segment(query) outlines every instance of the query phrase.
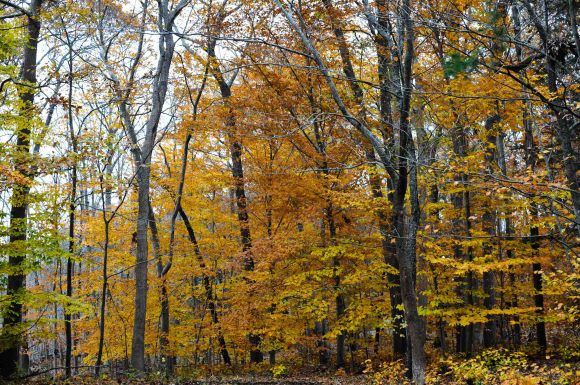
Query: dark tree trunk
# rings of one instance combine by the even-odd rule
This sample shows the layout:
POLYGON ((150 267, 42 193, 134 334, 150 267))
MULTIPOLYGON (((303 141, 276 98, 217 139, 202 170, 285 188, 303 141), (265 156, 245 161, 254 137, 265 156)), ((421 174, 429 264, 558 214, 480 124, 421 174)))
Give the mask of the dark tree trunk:
POLYGON ((138 181, 138 213, 136 237, 137 246, 136 251, 135 282, 135 299, 134 306, 135 312, 134 317, 133 334, 131 348, 131 367, 140 372, 145 372, 145 332, 147 301, 148 281, 147 277, 148 271, 148 238, 147 234, 149 213, 149 200, 150 170, 149 166, 150 162, 145 162, 138 165, 137 179, 138 181))
MULTIPOLYGON (((389 272, 387 275, 387 281, 389 285, 389 292, 391 315, 393 321, 392 340, 392 347, 394 356, 400 356, 405 354, 407 345, 406 338, 406 331, 403 326, 404 318, 404 312, 401 308, 402 303, 400 283, 400 276, 389 272)), ((396 246, 389 241, 393 238, 388 228, 388 217, 386 213, 379 209, 377 214, 381 236, 381 244, 384 260, 387 265, 399 270, 399 264, 396 253, 396 246)), ((378 200, 384 197, 381 184, 380 179, 372 170, 371 172, 370 181, 373 197, 378 200)), ((373 149, 367 150, 367 159, 372 165, 377 162, 373 149)), ((389 193, 389 198, 392 204, 393 199, 393 195, 389 193)))
MULTIPOLYGON (((511 317, 513 321, 513 326, 510 333, 510 328, 507 324, 506 326, 511 345, 515 348, 519 347, 521 340, 521 333, 520 320, 518 314, 511 317)), ((507 178, 508 174, 506 159, 504 139, 504 135, 499 135, 497 143, 499 165, 503 176, 507 178)), ((515 310, 518 306, 517 292, 513 291, 510 299, 506 301, 506 305, 510 308, 515 310)), ((508 238, 513 235, 512 223, 509 218, 505 218, 505 234, 508 238)), ((513 289, 515 286, 516 276, 514 271, 509 271, 509 285, 513 289)), ((507 251, 507 260, 515 258, 514 251, 511 247, 507 251)), ((526 127, 526 121, 524 118, 524 127, 526 127)), ((504 287, 502 284, 502 292, 504 291, 504 287)))
MULTIPOLYGON (((488 175, 494 175, 496 156, 497 137, 494 131, 494 126, 500 119, 499 115, 494 115, 486 120, 485 127, 487 138, 485 157, 487 165, 486 166, 488 175)), ((493 255, 493 241, 496 231, 495 216, 491 207, 486 205, 483 215, 483 224, 484 230, 490 239, 484 243, 483 250, 484 255, 493 255)), ((495 306, 495 280, 493 271, 485 271, 483 274, 483 290, 485 296, 483 302, 484 306, 487 311, 491 311, 495 306)), ((497 329, 497 321, 496 317, 488 315, 488 321, 484 324, 483 339, 483 343, 484 347, 492 347, 496 345, 497 329)))
POLYGON ((327 320, 315 322, 315 333, 318 338, 316 345, 318 353, 318 358, 319 366, 323 369, 327 369, 330 361, 329 349, 328 344, 326 340, 323 336, 327 333, 327 320))
MULTIPOLYGON (((416 234, 420 216, 418 201, 417 178, 415 152, 409 121, 409 112, 412 87, 411 79, 414 50, 414 42, 413 25, 409 0, 404 0, 401 13, 402 33, 401 37, 404 42, 403 76, 401 83, 400 124, 400 147, 398 164, 396 166, 388 155, 384 145, 363 121, 352 115, 345 104, 331 75, 321 55, 307 35, 305 21, 299 16, 298 23, 294 17, 295 9, 291 3, 285 6, 278 0, 274 0, 277 6, 293 29, 298 33, 304 45, 310 52, 317 65, 318 69, 325 79, 333 100, 344 117, 365 139, 369 141, 380 158, 381 164, 391 177, 398 180, 397 186, 394 198, 395 217, 403 219, 405 212, 405 194, 407 185, 408 171, 406 159, 411 159, 411 208, 412 214, 408 233, 398 233, 397 252, 399 260, 401 283, 401 290, 405 312, 405 316, 408 326, 407 330, 412 352, 406 352, 412 358, 411 369, 413 380, 420 385, 425 384, 425 325, 418 313, 417 295, 415 285, 416 234)), ((378 27, 373 14, 367 12, 369 21, 378 27)), ((404 229, 404 220, 395 222, 398 230, 404 229)))
MULTIPOLYGON (((393 122, 391 102, 393 90, 391 84, 396 81, 392 68, 393 64, 389 58, 391 49, 389 41, 380 35, 376 37, 377 54, 379 63, 378 68, 378 75, 380 83, 380 104, 381 132, 385 141, 390 145, 394 142, 393 133, 393 122)), ((401 308, 402 303, 400 283, 400 275, 388 273, 387 278, 389 285, 391 316, 393 320, 392 347, 395 356, 405 355, 407 347, 406 331, 403 326, 404 318, 404 312, 401 308)), ((388 219, 386 215, 379 212, 379 227, 382 237, 381 241, 385 263, 399 270, 399 263, 397 257, 396 244, 391 243, 395 234, 390 233, 388 229, 388 219)), ((390 27, 385 13, 385 5, 383 0, 378 0, 378 23, 386 32, 390 27)), ((382 198, 383 196, 380 180, 376 177, 370 180, 374 198, 382 198)), ((377 161, 374 151, 367 151, 367 159, 375 165, 377 161)), ((394 194, 388 194, 389 201, 393 204, 394 194)))
MULTIPOLYGON (((231 82, 226 81, 217 60, 215 51, 216 39, 211 39, 208 49, 208 54, 212 62, 211 71, 219 86, 222 99, 225 106, 228 110, 228 114, 225 121, 226 129, 226 133, 230 148, 230 154, 232 166, 232 174, 234 181, 234 193, 242 247, 243 261, 243 267, 245 271, 254 271, 254 260, 252 254, 252 242, 245 189, 244 171, 242 157, 243 148, 237 130, 236 120, 234 112, 229 104, 229 100, 231 96, 231 82)), ((250 345, 250 363, 259 363, 263 361, 263 354, 259 348, 262 337, 250 331, 248 338, 250 345)), ((222 20, 217 23, 221 24, 222 20)))
MULTIPOLYGON (((104 228, 104 232, 102 278, 102 283, 99 314, 99 339, 97 357, 95 367, 95 378, 99 377, 103 363, 102 359, 103 355, 105 335, 106 311, 106 301, 108 286, 108 256, 110 244, 110 225, 115 216, 117 211, 120 207, 120 204, 111 214, 109 218, 108 215, 111 209, 112 199, 112 189, 110 185, 105 183, 105 178, 112 176, 113 170, 113 161, 114 151, 113 146, 109 145, 108 154, 104 168, 104 174, 100 174, 99 179, 101 191, 101 212, 104 228)), ((109 131, 110 135, 115 131, 109 131)))
MULTIPOLYGON (((544 296, 542 291, 543 289, 542 267, 540 263, 532 263, 533 276, 534 298, 534 304, 537 309, 536 313, 539 319, 536 322, 536 340, 542 352, 545 352, 547 348, 547 341, 545 323, 543 319, 544 313, 544 296)), ((530 234, 532 238, 538 235, 537 227, 531 229, 530 234)), ((538 248, 533 244, 534 252, 536 255, 538 248)))
MULTIPOLYGON (((35 113, 34 103, 36 78, 38 40, 41 26, 40 15, 42 0, 31 0, 28 12, 27 35, 23 55, 23 60, 20 79, 24 83, 32 85, 20 91, 19 97, 21 104, 18 113, 23 120, 16 131, 16 150, 18 154, 15 169, 27 179, 32 178, 30 160, 31 138, 31 127, 28 123, 33 121, 32 117, 35 113)), ((25 290, 25 280, 26 276, 23 270, 25 255, 15 250, 8 258, 8 265, 10 269, 7 279, 6 295, 9 299, 3 322, 1 337, 6 347, 0 354, 0 374, 4 379, 15 375, 18 369, 19 354, 23 336, 18 329, 23 319, 23 312, 22 300, 17 297, 25 290)), ((12 192, 9 229, 9 242, 13 245, 25 242, 27 238, 27 213, 30 189, 28 181, 14 185, 12 192)))
POLYGON ((395 211, 397 228, 402 237, 397 240, 399 264, 400 268, 402 298, 405 309, 405 319, 407 323, 407 361, 412 373, 412 380, 419 385, 425 384, 426 362, 424 346, 426 339, 426 328, 425 321, 419 316, 416 283, 416 240, 420 219, 420 210, 418 192, 417 169, 418 167, 414 141, 411 130, 410 121, 410 107, 412 87, 412 65, 414 54, 414 29, 411 15, 410 0, 404 0, 402 6, 402 24, 404 32, 405 52, 402 63, 402 94, 400 112, 400 145, 399 176, 397 189, 395 193, 395 211), (407 188, 407 176, 409 180, 410 206, 411 213, 407 231, 405 231, 405 206, 404 201, 407 188))
POLYGON ((104 231, 105 235, 103 250, 103 256, 102 279, 103 279, 101 292, 99 316, 99 339, 97 357, 95 367, 95 377, 99 377, 101 369, 103 363, 102 359, 104 346, 106 313, 106 296, 108 288, 108 255, 110 238, 109 228, 110 222, 106 217, 106 210, 103 208, 103 218, 105 227, 104 231))
MULTIPOLYGON (((545 323, 542 318, 545 312, 542 279, 542 265, 537 262, 532 263, 534 295, 534 303, 537 309, 538 320, 536 322, 536 340, 542 351, 546 351, 547 345, 545 323)), ((567 173, 569 166, 574 166, 574 157, 570 157, 570 152, 566 152, 570 143, 566 134, 567 128, 564 121, 559 118, 559 110, 556 106, 560 102, 556 100, 552 106, 559 128, 563 128, 565 141, 561 143, 565 158, 566 172, 572 191, 572 195, 575 211, 575 218, 578 222, 580 200, 577 207, 574 198, 578 193, 577 175, 572 177, 567 173)), ((530 105, 526 104, 523 114, 523 121, 525 132, 524 139, 526 166, 534 172, 537 160, 532 125, 530 118, 530 105)), ((547 25, 543 26, 538 18, 534 18, 534 24, 541 38, 545 55, 545 66, 548 73, 548 87, 551 93, 557 91, 555 67, 556 63, 548 57, 549 50, 548 41, 549 30, 547 25)), ((539 236, 539 229, 538 225, 531 225, 530 230, 530 237, 532 244, 532 258, 537 258, 540 245, 539 236)), ((513 5, 512 10, 514 25, 514 32, 519 34, 521 27, 518 5, 513 5)), ((538 208, 537 204, 531 204, 531 212, 532 220, 536 220, 538 216, 538 208)), ((520 61, 522 57, 522 49, 521 45, 516 45, 516 53, 520 61)), ((530 15, 535 16, 535 12, 531 9, 528 4, 524 3, 530 15)), ((517 76, 523 77, 522 73, 517 76)), ((561 130, 557 129, 557 133, 561 130)))
MULTIPOLYGON (((69 242, 68 251, 71 256, 74 252, 75 220, 77 176, 76 164, 72 169, 71 191, 69 221, 69 242)), ((72 315, 69 310, 65 309, 64 321, 65 323, 65 376, 70 377, 72 373, 71 368, 73 341, 72 338, 72 327, 71 323, 72 315)), ((70 255, 67 259, 66 274, 66 285, 67 283, 66 293, 67 297, 72 298, 73 288, 74 263, 70 255)))
MULTIPOLYGON (((249 223, 249 218, 247 206, 247 200, 245 192, 245 184, 242 157, 242 146, 237 136, 235 118, 231 110, 226 123, 228 127, 230 146, 230 152, 232 164, 232 175, 234 179, 234 189, 236 202, 236 206, 242 245, 242 250, 244 261, 244 271, 254 271, 254 261, 252 253, 252 241, 249 223)), ((250 363, 259 363, 263 361, 263 354, 259 348, 261 341, 261 337, 251 331, 248 337, 250 344, 250 363)), ((222 92, 222 96, 226 102, 231 95, 228 87, 228 92, 222 92)))
MULTIPOLYGON (((336 10, 331 0, 322 0, 329 15, 331 25, 338 44, 338 48, 342 63, 343 70, 355 100, 360 108, 358 119, 364 121, 367 114, 364 101, 364 92, 357 81, 345 35, 342 27, 335 17, 336 10)), ((388 71, 390 62, 387 58, 387 52, 390 44, 379 36, 377 42, 377 51, 379 58, 379 78, 381 82, 380 97, 381 116, 383 124, 387 129, 383 128, 383 136, 392 135, 392 125, 390 89, 386 83, 391 81, 388 71)), ((403 321, 403 311, 399 309, 402 303, 400 291, 400 280, 397 275, 389 273, 387 277, 390 286, 389 290, 391 305, 391 312, 394 324, 393 331, 393 351, 395 355, 404 354, 406 349, 405 332, 401 326, 403 321)), ((386 215, 382 211, 378 213, 379 225, 382 236, 382 245, 385 262, 398 270, 398 263, 396 255, 396 248, 391 246, 389 233, 387 227, 386 215)), ((380 179, 375 176, 370 179, 373 196, 378 199, 383 197, 380 179)), ((372 164, 376 164, 376 159, 373 148, 368 142, 365 146, 367 160, 372 164)), ((344 303, 340 305, 337 298, 337 314, 344 303)), ((344 346, 341 350, 337 348, 337 353, 344 350, 344 346)), ((384 21, 380 18, 379 22, 384 21)))
MULTIPOLYGON (((332 260, 335 297, 335 307, 337 320, 337 324, 343 316, 346 310, 346 305, 344 296, 341 292, 341 288, 340 275, 337 273, 340 266, 340 261, 338 257, 334 257, 332 260)), ((326 218, 329 228, 330 246, 336 246, 336 226, 334 218, 334 207, 330 197, 327 201, 327 205, 325 210, 326 218)), ((340 331, 336 338, 336 368, 344 368, 345 364, 345 347, 346 335, 344 331, 340 331)))
MULTIPOLYGON (((538 317, 536 321, 536 340, 541 350, 545 352, 547 348, 547 341, 545 323, 543 319, 545 311, 543 289, 542 264, 535 261, 532 265, 534 296, 534 304, 537 309, 536 313, 538 317)), ((525 139, 526 151, 526 165, 532 170, 534 170, 536 161, 535 148, 533 140, 533 134, 531 124, 526 125, 525 139)), ((536 224, 530 227, 530 235, 532 250, 532 258, 538 258, 540 245, 539 234, 539 228, 536 224)), ((536 220, 538 216, 538 207, 534 203, 531 207, 531 212, 532 220, 536 220)))
POLYGON ((171 376, 173 373, 173 365, 174 357, 170 354, 169 349, 170 310, 167 286, 167 274, 171 266, 172 250, 172 241, 170 241, 170 260, 167 265, 164 265, 161 254, 159 236, 156 218, 151 204, 149 202, 149 226, 151 233, 151 237, 154 257, 156 262, 157 276, 161 282, 159 290, 160 302, 160 325, 159 348, 161 354, 162 362, 166 376, 171 376))
MULTIPOLYGON (((528 12, 541 40, 544 60, 548 90, 557 97, 545 101, 555 119, 554 129, 562 154, 564 170, 571 196, 574 217, 572 227, 576 234, 580 236, 580 155, 577 144, 580 133, 580 125, 576 116, 569 112, 571 108, 563 97, 559 95, 558 75, 561 68, 566 68, 571 63, 566 63, 565 59, 556 58, 552 50, 551 33, 548 9, 543 10, 543 18, 539 16, 533 7, 529 2, 522 2, 528 12)), ((577 30, 573 37, 577 39, 577 30)), ((575 8, 572 3, 571 10, 575 8)))
MULTIPOLYGON (((66 285, 67 283, 66 293, 67 297, 72 298, 73 286, 74 262, 71 258, 75 251, 75 224, 77 181, 78 177, 77 172, 77 160, 74 158, 71 173, 71 184, 69 210, 69 242, 68 249, 69 255, 67 259, 66 276, 66 285)), ((72 43, 66 34, 69 51, 68 97, 68 125, 73 157, 78 153, 77 139, 74 131, 73 118, 73 60, 72 43)), ((73 343, 72 336, 72 323, 71 325, 72 314, 65 308, 64 320, 65 324, 65 377, 70 377, 72 373, 71 367, 73 343)))
MULTIPOLYGON (((202 280, 204 287, 206 298, 210 312, 211 319, 213 324, 218 326, 218 343, 220 348, 220 352, 223 360, 226 365, 231 365, 231 359, 220 327, 219 329, 219 323, 216 302, 209 277, 204 272, 202 275, 202 280)), ((179 213, 183 221, 187 231, 189 239, 193 246, 195 256, 202 270, 206 269, 206 265, 203 256, 199 247, 195 233, 187 215, 181 206, 179 206, 179 213)))

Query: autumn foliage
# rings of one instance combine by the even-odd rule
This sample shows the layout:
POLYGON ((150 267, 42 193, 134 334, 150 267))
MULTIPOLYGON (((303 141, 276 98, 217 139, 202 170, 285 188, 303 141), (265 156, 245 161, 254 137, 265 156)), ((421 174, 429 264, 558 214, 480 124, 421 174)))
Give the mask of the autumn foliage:
POLYGON ((329 0, 287 1, 48 1, 0 1, 0 191, 2 210, 0 253, 0 352, 3 379, 12 379, 39 372, 52 376, 95 375, 103 380, 145 372, 160 377, 192 378, 208 374, 268 373, 277 378, 303 373, 364 374, 369 383, 572 384, 578 382, 580 231, 579 42, 575 1, 329 0))

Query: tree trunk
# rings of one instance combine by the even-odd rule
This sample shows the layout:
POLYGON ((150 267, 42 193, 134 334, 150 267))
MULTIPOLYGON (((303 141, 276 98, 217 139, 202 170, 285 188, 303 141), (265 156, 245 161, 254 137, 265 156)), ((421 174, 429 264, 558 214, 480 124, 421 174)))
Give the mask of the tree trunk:
POLYGON ((138 212, 136 236, 137 249, 136 251, 135 284, 134 320, 131 350, 131 366, 136 370, 141 372, 145 371, 145 333, 147 302, 148 281, 147 277, 148 269, 148 238, 147 234, 149 215, 149 197, 150 175, 150 161, 146 161, 138 165, 137 177, 138 183, 138 212))
POLYGON ((108 266, 109 236, 110 238, 109 229, 110 222, 106 217, 106 210, 103 208, 103 219, 105 227, 104 231, 105 235, 103 250, 102 284, 101 297, 99 316, 100 321, 99 324, 99 340, 97 356, 95 367, 95 377, 99 377, 100 372, 103 361, 102 360, 105 334, 106 296, 108 288, 108 266))
POLYGON ((326 340, 323 336, 328 332, 327 324, 327 320, 322 321, 317 321, 315 324, 315 333, 318 338, 316 342, 316 346, 318 351, 318 362, 321 369, 327 369, 330 361, 328 344, 326 340))
MULTIPOLYGON (((101 191, 101 203, 102 219, 104 227, 103 261, 102 272, 102 283, 99 314, 99 339, 97 357, 95 367, 95 377, 98 378, 103 364, 103 354, 105 335, 106 309, 106 301, 108 286, 108 258, 110 239, 110 225, 123 201, 117 207, 112 213, 110 217, 107 217, 107 213, 111 210, 112 198, 112 190, 111 185, 105 182, 105 178, 111 177, 113 173, 113 161, 114 151, 113 147, 109 145, 106 163, 104 166, 104 173, 99 176, 100 187, 101 191)), ((109 136, 115 131, 109 130, 109 136)))
MULTIPOLYGON (((543 319, 544 313, 545 313, 543 289, 542 267, 540 263, 532 263, 533 276, 534 298, 534 304, 537 309, 536 312, 539 318, 536 322, 536 340, 542 352, 545 352, 547 348, 547 343, 545 323, 543 319)), ((538 236, 538 231, 537 227, 533 227, 530 232, 532 239, 538 236)), ((539 244, 536 240, 533 240, 534 255, 537 255, 539 244)))
MULTIPOLYGON (((166 376, 171 376, 173 373, 173 357, 169 352, 169 340, 170 314, 169 301, 166 278, 171 263, 171 259, 168 265, 164 266, 161 256, 160 243, 156 218, 151 204, 149 202, 149 226, 151 233, 152 244, 154 257, 156 261, 157 276, 160 281, 160 288, 159 292, 160 300, 160 325, 159 348, 161 354, 162 364, 164 367, 166 376)), ((172 244, 170 244, 170 258, 172 258, 172 244)))
MULTIPOLYGON (((547 348, 547 343, 545 322, 542 318, 545 312, 543 291, 542 265, 538 262, 532 263, 534 298, 534 304, 537 309, 536 313, 538 317, 536 321, 536 340, 543 353, 547 348)), ((529 119, 528 105, 524 111, 524 121, 525 135, 524 139, 525 147, 526 166, 531 170, 534 171, 536 164, 536 153, 531 122, 529 119)), ((539 236, 539 227, 535 224, 530 227, 530 235, 532 250, 532 259, 538 258, 540 245, 539 236)), ((537 204, 532 204, 530 211, 532 221, 537 220, 539 210, 537 204)))
MULTIPOLYGON (((75 223, 77 179, 77 159, 73 159, 73 164, 71 172, 71 183, 69 211, 69 240, 66 273, 66 285, 67 283, 66 293, 67 297, 72 298, 73 289, 72 285, 73 281, 74 267, 74 263, 71 257, 75 251, 75 223)), ((67 107, 69 133, 72 147, 72 153, 75 158, 78 152, 77 139, 74 132, 73 117, 73 107, 72 103, 73 93, 73 57, 71 43, 68 39, 67 33, 67 42, 69 46, 69 63, 68 86, 68 109, 67 107)), ((65 326, 65 377, 70 377, 72 373, 71 367, 73 343, 72 336, 72 325, 71 323, 72 315, 69 310, 65 308, 64 320, 65 326)))
MULTIPOLYGON (((159 57, 153 82, 151 111, 147 120, 145 131, 145 139, 138 153, 134 153, 137 170, 138 198, 138 212, 136 236, 137 247, 135 273, 135 310, 131 351, 131 367, 140 372, 145 371, 145 336, 147 296, 148 285, 147 281, 148 263, 148 231, 150 188, 150 174, 151 158, 156 142, 157 130, 167 92, 169 76, 175 45, 172 32, 175 19, 188 2, 187 0, 181 0, 170 12, 168 0, 158 1, 158 24, 162 30, 159 39, 159 57)), ((136 145, 136 135, 134 126, 131 124, 126 128, 129 132, 134 145, 136 145)))
MULTIPOLYGON (((317 64, 317 68, 325 79, 333 100, 348 123, 370 142, 378 155, 382 165, 391 177, 398 180, 394 201, 395 216, 402 220, 395 222, 398 230, 404 229, 404 203, 407 184, 408 170, 405 158, 413 159, 410 154, 415 155, 410 131, 409 116, 414 39, 413 32, 413 25, 409 0, 404 0, 401 15, 403 29, 405 50, 402 85, 402 95, 400 107, 400 131, 401 141, 398 165, 393 164, 384 146, 364 122, 353 116, 345 104, 331 75, 321 55, 307 35, 305 21, 298 12, 298 23, 294 17, 295 9, 291 3, 285 6, 278 0, 273 0, 293 29, 297 33, 317 64)), ((412 159, 412 186, 415 190, 411 192, 412 208, 413 214, 409 234, 399 233, 397 245, 401 279, 401 289, 408 328, 407 337, 411 339, 412 352, 407 352, 412 358, 411 368, 413 380, 419 385, 423 385, 425 381, 425 330, 423 320, 419 317, 414 277, 415 272, 416 240, 416 233, 419 220, 419 215, 418 197, 416 181, 416 161, 412 159)), ((372 15, 368 18, 373 22, 372 15)))
MULTIPOLYGON (((345 313, 346 307, 344 296, 341 292, 340 275, 337 273, 340 266, 340 261, 338 257, 333 257, 332 261, 335 299, 335 308, 337 320, 337 325, 345 313)), ((334 210, 332 200, 328 197, 326 209, 325 208, 326 219, 329 228, 330 244, 332 246, 336 246, 336 227, 334 219, 334 210)), ((345 345, 346 335, 344 331, 340 331, 336 338, 336 368, 344 368, 345 364, 345 345)), ((328 168, 325 169, 328 173, 328 168)))
MULTIPOLYGON (((405 354, 407 345, 406 338, 406 331, 403 326, 404 318, 404 312, 401 308, 402 303, 400 283, 400 274, 387 273, 387 279, 389 286, 389 292, 391 315, 393 324, 392 337, 392 348, 394 356, 400 356, 405 354)), ((399 270, 399 264, 396 252, 396 247, 390 241, 393 237, 388 228, 388 219, 386 214, 381 209, 377 213, 379 225, 379 231, 381 235, 381 244, 384 260, 387 265, 399 270)), ((371 170, 370 181, 373 197, 380 201, 384 196, 381 184, 380 179, 375 172, 371 170)), ((367 150, 367 159, 372 166, 377 162, 373 149, 367 150)), ((389 193, 389 199, 392 203, 393 199, 393 195, 389 193)))
MULTIPOLYGON (((206 273, 202 272, 202 280, 204 287, 206 298, 210 312, 211 319, 213 324, 218 326, 218 343, 220 348, 220 352, 223 360, 226 365, 231 365, 231 360, 223 334, 219 325, 218 315, 215 296, 214 296, 210 280, 206 273)), ((187 215, 181 206, 179 206, 179 213, 183 221, 187 231, 189 239, 193 246, 194 253, 201 269, 205 271, 206 265, 203 256, 199 247, 195 233, 187 215)))
MULTIPOLYGON (((343 70, 355 100, 360 109, 357 118, 363 122, 366 117, 367 113, 364 101, 364 92, 357 81, 345 35, 342 27, 335 17, 336 11, 331 0, 322 0, 328 13, 333 32, 338 44, 338 48, 342 63, 343 70)), ((399 308, 401 304, 400 281, 398 276, 390 273, 386 276, 390 285, 389 289, 393 322, 393 351, 395 355, 404 353, 406 349, 405 334, 401 325, 403 321, 403 313, 399 308)), ((390 129, 382 131, 385 136, 388 132, 392 135, 392 124, 390 91, 384 84, 391 80, 388 74, 388 65, 387 52, 389 45, 387 41, 378 37, 377 42, 377 51, 379 58, 379 78, 381 82, 380 94, 381 100, 381 114, 382 122, 390 129)), ((378 212, 379 226, 382 236, 382 245, 385 262, 398 270, 398 264, 395 247, 391 247, 389 234, 387 229, 386 215, 382 212, 378 212)), ((373 197, 378 198, 383 197, 380 179, 376 175, 370 179, 373 197)), ((372 164, 377 163, 373 148, 367 142, 365 149, 367 160, 372 164)), ((344 303, 339 305, 337 296, 337 315, 340 308, 344 308, 344 303)), ((342 337, 342 346, 345 340, 342 337)), ((337 348, 337 354, 341 350, 337 348)), ((345 301, 340 297, 341 302, 345 301)), ((345 311, 341 309, 341 314, 345 311)), ((344 352, 344 346, 341 351, 344 352)))
MULTIPOLYGON (((66 291, 66 296, 72 299, 72 294, 73 290, 72 286, 73 282, 74 264, 71 256, 74 252, 75 220, 76 201, 77 174, 76 165, 74 165, 72 169, 72 174, 69 222, 69 240, 68 251, 70 255, 67 257, 66 276, 66 282, 67 286, 66 291)), ((67 378, 71 376, 71 367, 73 342, 72 339, 72 328, 71 321, 72 315, 69 310, 65 309, 64 319, 65 325, 65 375, 67 378)))
MULTIPOLYGON (((22 69, 20 78, 22 82, 31 85, 19 93, 20 105, 18 113, 22 119, 16 131, 16 150, 17 154, 15 168, 19 172, 28 180, 23 183, 15 184, 12 191, 9 228, 9 243, 18 249, 20 244, 25 243, 27 239, 27 215, 30 187, 28 181, 32 176, 30 172, 31 126, 35 112, 34 106, 37 63, 37 52, 38 40, 41 26, 40 15, 42 0, 31 0, 28 12, 27 35, 24 47, 22 69)), ((22 301, 19 297, 25 289, 25 275, 22 265, 25 259, 25 254, 15 251, 7 258, 10 269, 7 279, 7 287, 6 294, 9 299, 3 322, 1 337, 6 342, 7 348, 0 352, 0 375, 4 378, 9 378, 16 374, 18 368, 19 354, 23 335, 18 329, 23 319, 23 310, 22 301)))
POLYGON ((403 60, 402 96, 400 112, 400 144, 399 179, 395 199, 398 231, 403 237, 398 239, 397 244, 399 248, 398 252, 401 280, 401 289, 407 325, 407 334, 408 342, 407 356, 411 362, 409 366, 412 372, 412 379, 416 384, 421 385, 425 384, 426 363, 424 346, 426 339, 425 321, 419 316, 416 286, 416 240, 420 219, 420 211, 418 191, 416 151, 409 120, 412 85, 412 65, 414 54, 414 42, 413 23, 411 17, 410 0, 404 0, 402 10, 402 22, 405 34, 405 54, 403 60), (410 205, 411 213, 407 233, 404 222, 405 212, 404 202, 407 186, 407 175, 409 179, 410 205))
MULTIPOLYGON (((513 347, 518 348, 521 342, 521 333, 520 320, 518 315, 514 315, 512 318, 513 330, 509 333, 509 326, 507 326, 509 336, 513 347)), ((507 178, 508 176, 506 157, 505 152, 504 135, 499 135, 497 144, 498 152, 498 159, 500 168, 503 176, 507 178)), ((518 306, 517 292, 513 292, 511 295, 511 299, 507 301, 506 305, 510 308, 515 310, 518 306)), ((505 234, 509 239, 513 234, 512 224, 509 218, 505 218, 505 234)), ((514 271, 509 271, 509 285, 514 288, 516 280, 516 276, 514 271)), ((514 250, 510 247, 507 251, 507 259, 514 259, 514 250)), ((527 125, 524 121, 524 127, 527 125)))
MULTIPOLYGON (((215 52, 216 40, 212 38, 208 48, 208 55, 213 63, 211 71, 219 86, 222 99, 224 104, 228 110, 228 114, 225 121, 227 137, 230 148, 230 154, 232 166, 232 174, 234 181, 234 193, 242 247, 243 261, 243 267, 245 271, 254 271, 254 261, 251 250, 252 248, 252 242, 245 190, 244 170, 243 166, 242 155, 243 148, 237 131, 237 127, 234 112, 229 104, 229 100, 231 96, 231 82, 226 81, 217 60, 215 52)), ((248 338, 250 345, 250 363, 259 363, 263 361, 263 355, 259 348, 261 341, 261 337, 250 331, 248 338)))
MULTIPOLYGON (((495 166, 495 149, 497 145, 497 137, 494 131, 494 126, 500 119, 499 115, 494 115, 486 120, 485 127, 487 139, 485 155, 486 165, 488 175, 493 175, 495 166)), ((488 203, 484 210, 482 221, 484 229, 489 238, 483 245, 483 250, 484 256, 493 256, 493 240, 496 230, 495 215, 488 203)), ((485 296, 483 302, 484 306, 487 311, 491 311, 495 306, 495 281, 493 271, 484 271, 483 276, 483 290, 485 296)), ((496 345, 497 327, 497 320, 495 316, 488 315, 488 321, 484 324, 483 341, 484 347, 492 347, 496 345)))
MULTIPOLYGON (((570 143, 565 122, 561 120, 558 107, 560 100, 554 100, 551 106, 557 121, 556 137, 560 140, 565 160, 565 169, 572 192, 572 196, 576 222, 578 222, 580 205, 580 199, 576 203, 575 196, 579 199, 577 177, 568 175, 569 168, 574 166, 574 157, 570 152, 570 143), (560 137, 558 128, 563 129, 564 137, 560 137)), ((536 320, 536 339, 541 350, 545 351, 547 344, 545 323, 542 318, 544 313, 544 299, 542 291, 542 267, 539 262, 532 263, 534 295, 534 302, 539 320, 536 320)), ((549 92, 557 92, 555 61, 549 57, 549 46, 548 39, 549 31, 547 23, 543 26, 538 18, 534 17, 533 21, 542 42, 545 57, 545 67, 548 74, 547 79, 549 92)), ((533 173, 537 160, 532 127, 532 123, 530 119, 530 105, 526 104, 523 114, 523 123, 525 131, 524 139, 526 165, 533 173)), ((537 258, 540 245, 538 237, 540 228, 533 224, 530 228, 530 237, 532 244, 532 258, 537 258)), ((520 22, 518 5, 513 5, 512 10, 514 25, 514 32, 519 33, 522 27, 520 22)), ((538 208, 537 204, 532 204, 530 212, 533 222, 538 216, 538 208)), ((522 49, 521 45, 516 45, 516 53, 519 61, 522 57, 522 49)), ((527 2, 523 2, 531 16, 536 16, 534 11, 527 2)), ((580 232, 578 223, 574 224, 580 232)), ((520 72, 519 77, 524 76, 520 72)))

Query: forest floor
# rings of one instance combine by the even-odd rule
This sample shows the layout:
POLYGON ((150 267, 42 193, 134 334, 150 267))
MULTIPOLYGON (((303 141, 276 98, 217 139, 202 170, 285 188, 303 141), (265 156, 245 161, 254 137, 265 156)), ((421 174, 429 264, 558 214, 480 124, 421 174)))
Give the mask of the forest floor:
MULTIPOLYGON (((267 367, 236 368, 233 373, 217 375, 204 374, 198 375, 181 373, 182 377, 166 378, 158 372, 150 373, 142 377, 129 374, 123 374, 110 377, 106 374, 97 379, 88 373, 77 375, 69 379, 45 374, 18 381, 17 385, 411 385, 406 377, 403 362, 401 360, 372 365, 370 361, 366 362, 368 368, 355 375, 349 375, 342 370, 325 372, 320 370, 287 367, 283 364, 267 367)), ((580 352, 575 347, 564 356, 532 356, 519 352, 511 352, 505 349, 489 349, 471 358, 449 356, 431 362, 427 369, 427 385, 580 385, 580 352)))
MULTIPOLYGON (((386 365, 377 370, 364 374, 354 375, 326 374, 320 373, 307 376, 293 376, 281 378, 275 378, 270 374, 247 374, 223 376, 209 376, 201 378, 157 378, 149 376, 144 378, 125 376, 96 379, 92 376, 76 376, 68 380, 45 377, 37 377, 14 383, 20 385, 411 385, 398 366, 386 365)), ((506 363, 506 367, 492 367, 464 362, 442 373, 439 368, 431 366, 427 374, 427 385, 580 385, 580 363, 560 362, 554 360, 550 362, 531 363, 525 368, 513 368, 518 366, 518 362, 506 363)))
POLYGON ((134 378, 122 377, 111 379, 96 379, 92 377, 79 376, 68 380, 62 380, 46 378, 38 378, 20 382, 21 385, 117 385, 121 384, 126 385, 368 385, 372 383, 370 377, 365 375, 349 376, 319 376, 303 377, 281 378, 273 378, 270 376, 252 376, 243 375, 239 376, 212 377, 193 379, 166 379, 134 378))

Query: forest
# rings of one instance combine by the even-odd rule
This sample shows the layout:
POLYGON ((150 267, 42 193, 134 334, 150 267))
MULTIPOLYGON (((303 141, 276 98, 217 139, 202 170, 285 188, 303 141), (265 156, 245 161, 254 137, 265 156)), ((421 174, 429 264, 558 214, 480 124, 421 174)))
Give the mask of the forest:
POLYGON ((580 2, 571 0, 0 0, 0 383, 69 384, 193 384, 212 377, 213 384, 360 384, 575 385, 580 379, 580 2))

